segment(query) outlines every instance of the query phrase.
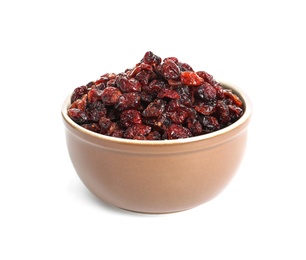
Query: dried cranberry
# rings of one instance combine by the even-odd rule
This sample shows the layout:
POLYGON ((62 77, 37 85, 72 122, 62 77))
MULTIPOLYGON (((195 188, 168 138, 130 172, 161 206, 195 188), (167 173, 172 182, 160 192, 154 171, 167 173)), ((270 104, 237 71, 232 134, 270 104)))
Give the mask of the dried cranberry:
POLYGON ((71 104, 68 109, 67 114, 74 122, 91 131, 110 136, 140 140, 156 140, 185 138, 213 132, 234 123, 243 115, 243 102, 232 90, 223 88, 211 75, 204 71, 195 72, 189 64, 180 62, 176 57, 168 57, 163 60, 151 52, 147 52, 139 63, 119 74, 111 73, 106 73, 97 80, 75 89, 71 96, 71 104))
POLYGON ((89 121, 94 122, 98 122, 102 116, 103 117, 106 116, 107 112, 107 110, 104 105, 101 101, 95 101, 97 102, 89 103, 88 104, 86 108, 86 111, 88 118, 89 121))
POLYGON ((138 137, 143 137, 140 139, 145 139, 145 136, 149 134, 151 130, 151 127, 143 124, 135 124, 126 129, 125 134, 124 133, 125 138, 132 139, 138 139, 138 137))
POLYGON ((81 126, 86 129, 94 132, 98 133, 100 132, 100 128, 98 124, 94 123, 90 123, 92 124, 82 124, 81 126))
POLYGON ((139 111, 131 109, 127 109, 129 110, 124 110, 121 114, 120 119, 120 123, 122 126, 127 128, 133 125, 134 124, 141 124, 142 122, 141 115, 139 111))
POLYGON ((215 100, 217 95, 217 91, 216 90, 213 86, 208 83, 204 82, 201 86, 198 87, 197 92, 197 93, 202 100, 211 101, 215 100))
POLYGON ((148 84, 150 85, 146 85, 142 87, 143 91, 148 92, 146 93, 156 94, 160 92, 161 90, 165 88, 166 84, 164 81, 160 80, 153 80, 148 84))
POLYGON ((170 89, 163 89, 158 93, 157 97, 160 98, 178 99, 180 98, 180 96, 177 91, 170 89))
POLYGON ((204 84, 204 79, 198 76, 195 72, 185 71, 181 73, 180 78, 182 83, 189 86, 200 86, 203 82, 204 84))
POLYGON ((228 107, 223 101, 219 100, 218 99, 216 106, 216 113, 219 120, 220 124, 225 125, 230 121, 230 112, 228 107))
POLYGON ((74 90, 71 96, 71 103, 72 103, 81 98, 83 95, 88 93, 88 87, 86 86, 81 86, 75 89, 74 90))
POLYGON ((177 139, 191 137, 192 135, 189 129, 186 128, 180 125, 176 124, 171 124, 167 129, 167 135, 168 139, 177 139))
POLYGON ((201 124, 197 119, 190 117, 186 120, 188 128, 194 136, 201 135, 203 133, 203 129, 201 124))
POLYGON ((102 92, 102 91, 98 89, 93 88, 88 92, 87 97, 88 95, 88 101, 91 102, 95 102, 99 100, 101 100, 102 92))
POLYGON ((70 108, 76 108, 82 111, 85 111, 87 104, 87 94, 85 94, 81 97, 83 98, 78 99, 71 104, 70 108))
POLYGON ((143 62, 148 64, 155 65, 155 66, 160 64, 161 62, 161 58, 154 54, 152 53, 154 52, 148 51, 150 52, 146 52, 143 58, 143 62))
POLYGON ((122 94, 120 90, 118 88, 112 87, 108 87, 104 89, 101 95, 101 99, 105 105, 114 105, 118 102, 119 98, 122 94))
POLYGON ((134 78, 130 78, 126 75, 124 74, 120 74, 119 76, 118 74, 116 81, 116 86, 123 92, 127 92, 125 93, 132 92, 140 92, 141 90, 141 85, 139 81, 134 78))
POLYGON ((161 115, 164 111, 166 106, 166 101, 159 99, 155 99, 154 101, 150 103, 147 107, 142 113, 143 116, 146 117, 157 117, 161 115))
POLYGON ((77 108, 72 108, 68 109, 68 116, 74 121, 79 124, 85 123, 87 120, 88 119, 86 114, 85 111, 83 111, 77 108))
POLYGON ((102 133, 100 134, 111 135, 116 127, 116 124, 109 119, 105 117, 101 117, 100 121, 99 119, 100 133, 102 133))
POLYGON ((118 99, 117 104, 116 102, 115 108, 120 111, 133 108, 137 108, 140 107, 140 103, 141 97, 140 93, 136 92, 132 92, 130 93, 125 93, 121 95, 118 99))
POLYGON ((203 128, 207 134, 208 133, 213 132, 220 129, 221 128, 219 123, 217 119, 215 117, 211 116, 204 116, 201 121, 201 122, 203 126, 203 128))
POLYGON ((162 75, 163 75, 165 79, 176 79, 180 78, 180 75, 181 71, 177 64, 171 59, 166 59, 168 60, 165 60, 161 67, 162 75))
POLYGON ((154 132, 150 132, 146 137, 146 140, 161 140, 161 134, 157 131, 152 131, 154 132))
POLYGON ((200 105, 195 106, 194 110, 195 109, 198 112, 204 115, 210 115, 214 113, 216 109, 215 110, 215 106, 213 103, 213 105, 202 103, 198 104, 200 105))

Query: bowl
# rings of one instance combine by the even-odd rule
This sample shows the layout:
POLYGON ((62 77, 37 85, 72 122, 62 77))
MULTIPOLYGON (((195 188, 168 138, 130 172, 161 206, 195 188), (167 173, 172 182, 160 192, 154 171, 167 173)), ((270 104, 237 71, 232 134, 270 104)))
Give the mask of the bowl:
POLYGON ((240 89, 229 84, 221 83, 226 88, 230 88, 244 102, 244 114, 240 119, 231 125, 212 133, 199 136, 181 139, 152 141, 134 140, 105 136, 85 129, 74 122, 67 116, 67 109, 70 104, 70 95, 66 98, 61 111, 65 128, 67 148, 73 165, 77 174, 86 187, 96 196, 105 202, 126 210, 145 213, 166 213, 182 211, 196 207, 214 198, 221 193, 230 182, 237 170, 243 157, 247 141, 247 127, 249 123, 252 111, 251 103, 247 95, 240 89))

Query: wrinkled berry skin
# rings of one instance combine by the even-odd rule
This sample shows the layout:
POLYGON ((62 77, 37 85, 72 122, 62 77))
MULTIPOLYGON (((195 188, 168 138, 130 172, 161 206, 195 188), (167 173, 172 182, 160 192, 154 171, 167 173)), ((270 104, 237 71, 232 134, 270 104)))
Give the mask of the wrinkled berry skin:
POLYGON ((71 104, 67 112, 68 116, 76 123, 86 129, 103 135, 136 140, 151 140, 178 139, 207 134, 231 125, 244 114, 244 105, 238 96, 229 89, 226 89, 205 71, 194 71, 189 64, 181 62, 175 57, 170 57, 163 59, 149 51, 144 56, 135 66, 120 73, 107 73, 103 75, 97 81, 91 81, 85 85, 75 88, 71 96, 71 104))

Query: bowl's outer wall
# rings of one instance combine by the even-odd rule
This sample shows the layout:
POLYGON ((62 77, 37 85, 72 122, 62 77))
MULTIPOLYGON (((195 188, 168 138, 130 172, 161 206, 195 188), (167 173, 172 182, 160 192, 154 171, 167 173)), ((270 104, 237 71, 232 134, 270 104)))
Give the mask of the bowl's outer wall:
POLYGON ((223 190, 231 179, 236 171, 240 163, 246 143, 247 131, 245 131, 231 140, 219 145, 205 149, 205 142, 202 149, 194 152, 183 153, 147 155, 108 150, 97 146, 93 146, 67 131, 66 134, 69 153, 75 169, 82 181, 90 191, 103 200, 118 207, 134 211, 155 213, 172 212, 188 209, 199 205, 213 198, 223 190))
POLYGON ((124 209, 141 212, 152 213, 162 213, 179 211, 192 208, 210 200, 219 194, 227 185, 234 175, 240 164, 245 149, 247 138, 247 127, 250 116, 235 128, 223 134, 207 139, 173 145, 140 145, 136 143, 124 144, 96 138, 96 137, 80 131, 63 116, 66 129, 66 138, 69 154, 74 167, 81 180, 91 192, 104 201, 124 209))

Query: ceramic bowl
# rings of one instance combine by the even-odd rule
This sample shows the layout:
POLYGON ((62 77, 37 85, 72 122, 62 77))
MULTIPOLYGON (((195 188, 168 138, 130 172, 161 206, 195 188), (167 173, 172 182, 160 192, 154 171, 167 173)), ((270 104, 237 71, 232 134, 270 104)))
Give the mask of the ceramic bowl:
POLYGON ((92 132, 81 127, 72 121, 67 115, 67 109, 70 104, 70 95, 65 101, 62 108, 62 115, 65 127, 67 146, 72 163, 80 179, 89 190, 100 199, 117 207, 132 211, 147 213, 170 213, 190 209, 206 202, 214 198, 229 184, 240 164, 245 150, 247 139, 247 127, 250 120, 252 109, 250 101, 246 94, 240 89, 231 85, 222 83, 225 88, 229 88, 240 97, 244 104, 244 115, 233 124, 225 128, 209 134, 184 139, 155 141, 131 140, 106 136, 92 132))

